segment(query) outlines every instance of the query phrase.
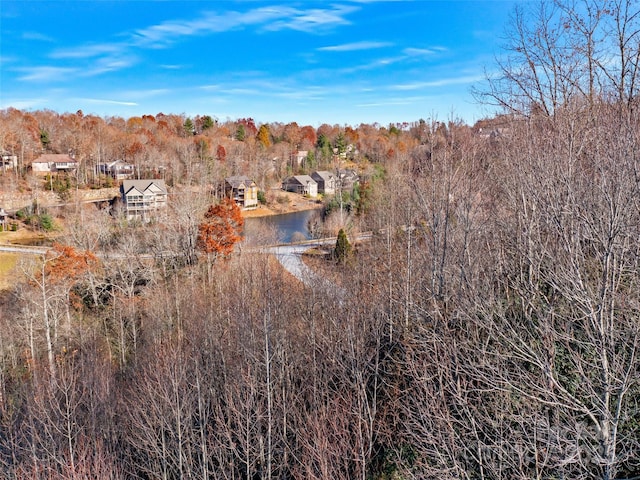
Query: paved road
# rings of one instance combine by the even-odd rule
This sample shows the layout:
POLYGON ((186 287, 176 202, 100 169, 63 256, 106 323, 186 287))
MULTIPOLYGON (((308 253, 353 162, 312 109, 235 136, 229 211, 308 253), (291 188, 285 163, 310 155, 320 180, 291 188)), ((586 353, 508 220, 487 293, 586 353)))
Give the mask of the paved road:
POLYGON ((33 246, 11 245, 0 245, 0 252, 19 253, 23 254, 42 255, 46 253, 50 248, 45 246, 33 246))
POLYGON ((301 281, 305 285, 310 288, 332 295, 340 299, 344 299, 346 295, 346 291, 334 283, 318 275, 303 262, 301 256, 305 251, 314 246, 321 246, 324 244, 317 241, 313 241, 295 245, 285 245, 270 247, 266 247, 261 250, 265 253, 270 253, 274 255, 285 269, 301 281))

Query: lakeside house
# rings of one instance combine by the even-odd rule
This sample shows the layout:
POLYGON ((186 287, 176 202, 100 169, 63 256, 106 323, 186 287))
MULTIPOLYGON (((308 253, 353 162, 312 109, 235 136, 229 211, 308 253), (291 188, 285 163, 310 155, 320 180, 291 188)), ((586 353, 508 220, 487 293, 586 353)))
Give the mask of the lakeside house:
POLYGON ((351 189, 354 185, 354 184, 359 182, 360 178, 356 171, 351 169, 341 169, 338 172, 337 186, 338 185, 344 190, 351 189))
POLYGON ((317 182, 318 186, 318 193, 330 195, 335 193, 337 180, 335 174, 331 172, 327 171, 316 171, 311 174, 311 177, 317 182))
POLYGON ((68 154, 43 154, 32 162, 31 167, 33 173, 37 175, 45 175, 55 173, 74 173, 78 168, 78 162, 68 154))
POLYGON ((166 208, 168 193, 164 180, 153 179, 155 180, 124 180, 120 188, 121 196, 124 207, 125 215, 128 220, 140 220, 144 222, 148 222, 154 217, 158 215, 160 211, 166 208))
POLYGON ((126 162, 122 160, 116 160, 111 162, 98 164, 97 168, 99 174, 107 175, 117 180, 132 179, 135 173, 135 166, 126 162))
POLYGON ((286 178, 282 185, 283 190, 309 196, 313 198, 317 196, 318 192, 318 184, 310 175, 297 175, 286 178))
POLYGON ((226 197, 233 199, 240 208, 245 209, 256 208, 258 205, 258 188, 256 183, 248 177, 244 176, 231 176, 224 179, 224 193, 226 197))

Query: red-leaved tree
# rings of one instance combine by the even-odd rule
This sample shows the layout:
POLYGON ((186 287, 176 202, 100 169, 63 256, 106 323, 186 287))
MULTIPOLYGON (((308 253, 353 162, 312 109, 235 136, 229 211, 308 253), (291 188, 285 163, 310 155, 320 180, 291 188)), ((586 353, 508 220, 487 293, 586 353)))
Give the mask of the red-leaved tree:
POLYGON ((217 205, 211 205, 205 214, 205 218, 198 228, 198 238, 197 242, 198 248, 209 255, 214 254, 214 256, 225 256, 230 254, 233 250, 234 245, 242 239, 241 234, 244 223, 240 209, 232 199, 224 199, 217 205))

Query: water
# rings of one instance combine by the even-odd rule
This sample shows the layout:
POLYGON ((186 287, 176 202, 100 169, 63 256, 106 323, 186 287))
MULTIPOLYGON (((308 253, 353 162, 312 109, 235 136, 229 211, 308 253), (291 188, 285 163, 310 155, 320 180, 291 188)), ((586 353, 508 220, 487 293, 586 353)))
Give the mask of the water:
POLYGON ((307 227, 308 220, 319 211, 315 209, 289 213, 285 214, 245 219, 245 237, 250 243, 259 244, 282 243, 288 243, 301 240, 310 239, 311 235, 307 227))

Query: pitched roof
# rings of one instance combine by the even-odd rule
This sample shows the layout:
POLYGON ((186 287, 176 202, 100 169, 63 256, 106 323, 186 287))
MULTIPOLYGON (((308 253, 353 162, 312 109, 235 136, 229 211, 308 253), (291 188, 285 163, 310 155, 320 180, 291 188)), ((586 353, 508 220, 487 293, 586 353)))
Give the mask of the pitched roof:
POLYGON ((329 171, 316 171, 312 173, 312 177, 320 177, 322 180, 327 181, 335 177, 334 173, 333 173, 329 171))
POLYGON ((225 178, 225 181, 233 188, 237 188, 242 184, 245 186, 249 186, 253 183, 255 183, 249 177, 245 176, 233 176, 225 178))
POLYGON ((69 163, 73 162, 74 164, 78 162, 67 154, 43 154, 33 161, 36 163, 51 163, 49 162, 59 163, 64 162, 69 163))
POLYGON ((160 193, 167 194, 166 186, 164 180, 158 179, 151 180, 147 179, 142 179, 140 180, 124 180, 122 184, 122 191, 125 195, 134 189, 138 190, 140 192, 144 192, 148 189, 160 193))
POLYGON ((289 184, 293 183, 297 183, 301 185, 307 185, 308 183, 317 184, 317 183, 311 176, 307 175, 297 175, 287 178, 285 181, 285 183, 289 184))
POLYGON ((121 159, 119 159, 113 161, 99 164, 99 165, 103 165, 109 168, 112 168, 116 166, 120 166, 133 167, 133 165, 121 159))

